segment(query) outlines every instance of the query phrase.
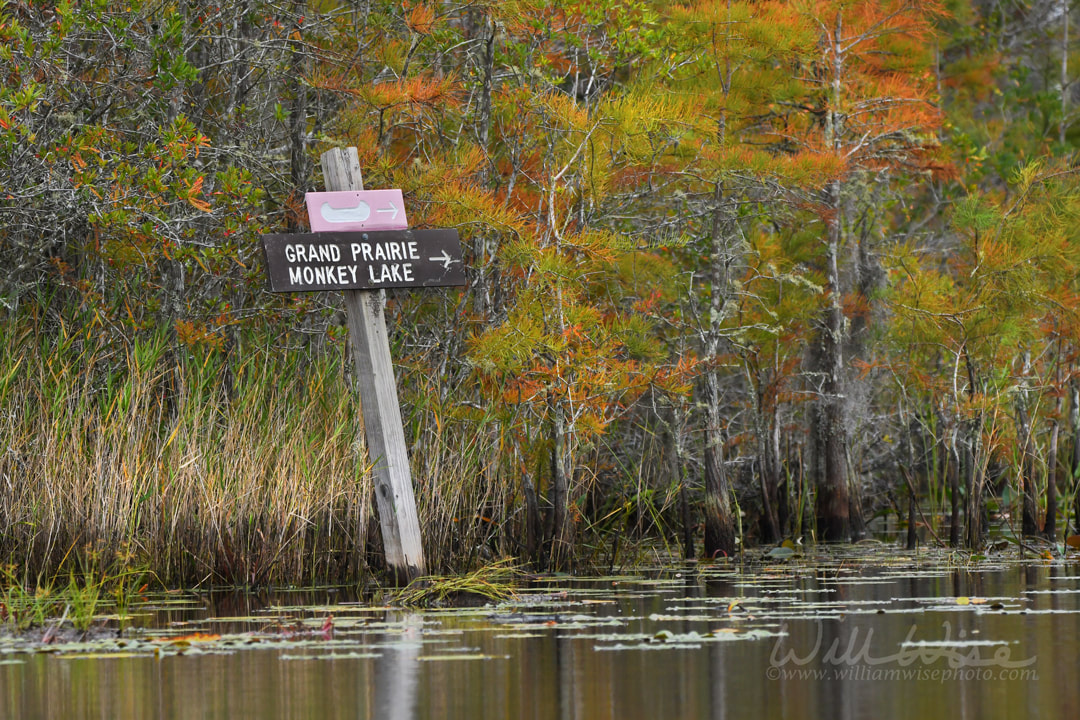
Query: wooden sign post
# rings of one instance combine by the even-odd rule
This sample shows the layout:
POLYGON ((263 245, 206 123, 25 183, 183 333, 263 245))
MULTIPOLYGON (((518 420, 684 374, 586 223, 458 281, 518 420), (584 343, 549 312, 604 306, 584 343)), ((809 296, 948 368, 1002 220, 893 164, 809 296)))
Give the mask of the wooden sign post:
POLYGON ((400 191, 363 192, 362 176, 356 148, 329 150, 320 157, 328 193, 313 194, 321 217, 312 224, 330 231, 299 235, 268 235, 263 238, 272 290, 281 292, 338 289, 343 291, 350 342, 352 347, 369 456, 373 463, 375 489, 386 559, 400 584, 426 573, 413 487, 383 308, 385 287, 419 287, 461 285, 465 283, 459 239, 455 230, 404 230, 400 191), (331 195, 341 191, 359 191, 341 203, 331 195), (336 229, 345 226, 373 229, 351 231, 336 229), (388 229, 397 220, 399 229, 388 229))

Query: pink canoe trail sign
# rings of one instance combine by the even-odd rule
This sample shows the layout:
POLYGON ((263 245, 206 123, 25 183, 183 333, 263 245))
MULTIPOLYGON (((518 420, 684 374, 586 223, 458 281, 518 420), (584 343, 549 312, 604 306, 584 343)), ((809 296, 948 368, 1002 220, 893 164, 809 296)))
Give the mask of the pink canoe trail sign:
POLYGON ((364 191, 310 192, 305 195, 312 232, 356 231, 361 230, 395 230, 408 228, 401 189, 384 189, 364 191))

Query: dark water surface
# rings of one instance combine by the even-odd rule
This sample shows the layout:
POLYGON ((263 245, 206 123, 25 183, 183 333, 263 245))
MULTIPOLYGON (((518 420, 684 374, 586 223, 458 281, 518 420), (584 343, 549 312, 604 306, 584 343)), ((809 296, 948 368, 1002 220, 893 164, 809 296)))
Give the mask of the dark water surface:
POLYGON ((0 718, 25 718, 510 718, 638 719, 695 718, 1051 718, 1080 718, 1080 564, 1073 561, 1021 561, 1009 558, 972 563, 942 555, 910 554, 884 548, 839 550, 815 559, 796 557, 777 564, 693 566, 653 573, 649 578, 551 578, 534 584, 511 603, 465 610, 412 612, 340 602, 298 593, 270 597, 170 595, 133 610, 135 625, 119 638, 41 646, 21 638, 0 638, 0 718), (322 628, 332 614, 333 636, 328 640, 322 628))

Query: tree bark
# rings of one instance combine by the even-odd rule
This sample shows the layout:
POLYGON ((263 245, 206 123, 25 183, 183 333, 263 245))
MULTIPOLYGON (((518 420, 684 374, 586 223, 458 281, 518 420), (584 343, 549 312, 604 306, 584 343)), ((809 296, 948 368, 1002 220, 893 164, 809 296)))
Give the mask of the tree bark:
POLYGON ((299 23, 305 14, 306 0, 294 0, 291 10, 291 16, 296 22, 295 39, 290 41, 290 58, 289 89, 292 99, 290 110, 290 181, 294 191, 302 195, 307 189, 307 185, 311 172, 311 164, 307 156, 307 90, 302 79, 305 73, 307 53, 301 35, 302 29, 299 23))
POLYGON ((552 482, 552 507, 550 567, 557 570, 566 569, 571 565, 575 531, 574 520, 570 511, 571 500, 570 485, 572 479, 568 461, 565 409, 559 399, 549 398, 549 409, 552 420, 551 474, 552 482))
POLYGON ((723 447, 724 443, 719 417, 719 383, 711 371, 707 383, 709 396, 707 413, 704 482, 705 495, 704 502, 704 549, 706 557, 712 559, 719 556, 732 557, 735 553, 735 535, 734 520, 731 505, 731 490, 724 466, 723 447))
POLYGON ((909 490, 908 497, 907 527, 906 546, 906 550, 914 550, 917 546, 916 498, 913 490, 909 490))
POLYGON ((668 453, 671 470, 672 480, 677 483, 682 534, 683 554, 685 559, 689 560, 695 558, 695 550, 692 514, 689 501, 685 463, 684 433, 685 423, 685 411, 676 401, 672 403, 671 414, 671 422, 667 426, 668 453))
MULTIPOLYGON (((966 437, 965 458, 965 484, 967 492, 967 502, 965 510, 966 530, 966 543, 970 549, 979 549, 985 540, 986 525, 984 521, 985 510, 983 496, 985 481, 982 441, 983 420, 980 414, 973 419, 962 421, 960 425, 966 437)), ((967 390, 969 398, 974 400, 979 393, 974 364, 970 355, 965 348, 962 353, 967 376, 967 390)))
POLYGON ((960 546, 960 512, 961 504, 959 480, 960 476, 960 455, 956 445, 955 433, 950 433, 950 440, 947 447, 943 448, 943 454, 950 491, 950 526, 949 541, 950 547, 956 548, 960 546))
MULTIPOLYGON (((916 514, 917 510, 917 502, 918 478, 912 434, 912 428, 917 426, 915 422, 908 422, 904 421, 906 450, 905 467, 900 469, 908 488, 908 500, 906 549, 912 550, 916 548, 918 539, 916 514)), ((899 414, 900 420, 905 421, 905 415, 902 409, 899 414)))
MULTIPOLYGON (((497 239, 487 232, 477 232, 473 239, 473 262, 470 268, 473 272, 472 284, 474 311, 478 317, 488 319, 495 309, 495 289, 498 285, 497 266, 495 260, 497 239)), ((486 15, 484 19, 483 52, 481 57, 483 77, 475 133, 480 148, 487 154, 492 119, 491 102, 494 80, 495 43, 497 27, 492 16, 486 15)), ((481 172, 481 183, 487 186, 491 178, 493 165, 490 160, 481 172)))
MULTIPOLYGON (((731 490, 724 466, 723 448, 724 442, 720 411, 722 401, 719 373, 711 366, 705 374, 706 406, 705 414, 704 523, 704 546, 706 558, 714 558, 720 554, 730 557, 735 553, 735 534, 731 503, 731 490)), ((727 206, 722 184, 716 183, 712 222, 712 239, 710 277, 712 287, 709 322, 705 338, 705 358, 715 359, 719 353, 731 280, 731 267, 735 259, 735 252, 731 245, 734 241, 734 221, 727 206)), ((718 133, 723 138, 724 128, 722 122, 718 133)))
POLYGON ((976 549, 982 547, 985 538, 984 511, 983 495, 985 480, 981 459, 981 423, 977 421, 967 423, 969 446, 966 450, 965 481, 967 492, 967 503, 965 511, 966 527, 966 543, 969 548, 976 549))
POLYGON ((527 472, 522 470, 522 487, 526 511, 525 544, 525 556, 537 569, 544 569, 540 552, 542 531, 537 497, 533 483, 527 472))
POLYGON ((778 423, 775 403, 770 401, 766 378, 757 377, 755 399, 755 432, 757 437, 758 453, 756 468, 760 485, 763 510, 760 527, 760 540, 764 543, 778 543, 782 536, 780 526, 780 473, 778 423))
POLYGON ((1080 534, 1080 492, 1077 492, 1077 479, 1080 475, 1080 383, 1074 380, 1070 382, 1070 428, 1072 432, 1072 450, 1070 468, 1070 486, 1073 490, 1074 496, 1073 521, 1073 531, 1080 534))
MULTIPOLYGON (((1056 518, 1058 510, 1058 494, 1057 481, 1058 467, 1059 423, 1056 418, 1052 421, 1048 453, 1046 500, 1047 504, 1045 521, 1043 528, 1043 535, 1052 541, 1057 535, 1056 518)), ((1061 403, 1059 398, 1057 402, 1059 413, 1061 403)))
POLYGON ((1027 536, 1037 536, 1040 532, 1037 514, 1037 488, 1033 447, 1033 431, 1028 410, 1027 398, 1029 393, 1027 380, 1031 365, 1029 353, 1025 352, 1022 379, 1016 402, 1016 422, 1020 456, 1019 477, 1022 494, 1022 535, 1027 536))
POLYGON ((1019 472, 1022 488, 1022 535, 1027 536, 1038 536, 1040 532, 1037 514, 1037 489, 1035 479, 1035 470, 1030 445, 1030 438, 1025 438, 1021 443, 1021 462, 1019 472))
POLYGON ((781 501, 779 489, 780 485, 778 458, 774 456, 772 445, 772 432, 767 432, 759 441, 759 472, 761 485, 763 509, 763 522, 761 530, 761 541, 765 543, 776 543, 782 539, 779 508, 781 501))
MULTIPOLYGON (((817 491, 816 510, 818 529, 821 539, 828 541, 847 541, 850 537, 850 511, 846 465, 847 455, 843 348, 846 326, 841 300, 842 292, 839 262, 843 239, 843 193, 840 179, 834 179, 826 190, 827 226, 825 275, 828 306, 819 331, 817 372, 822 381, 813 417, 811 440, 814 447, 817 491)), ((844 66, 842 15, 838 10, 830 49, 833 66, 830 106, 826 115, 826 142, 839 152, 842 148, 844 116, 841 112, 844 66)))
POLYGON ((791 520, 792 512, 790 491, 785 463, 781 451, 781 440, 779 407, 775 404, 772 411, 770 434, 770 450, 777 480, 776 507, 777 523, 780 537, 789 536, 792 532, 792 524, 791 520))
MULTIPOLYGON (((827 314, 819 345, 819 377, 824 375, 819 398, 815 401, 811 437, 813 446, 817 493, 816 510, 818 528, 821 539, 828 541, 847 541, 850 536, 849 503, 846 470, 846 437, 842 369, 843 364, 840 338, 843 331, 843 319, 838 297, 834 297, 827 314)), ((830 252, 830 282, 837 282, 836 273, 835 254, 830 252)), ((839 292, 835 284, 831 290, 834 296, 839 292)))

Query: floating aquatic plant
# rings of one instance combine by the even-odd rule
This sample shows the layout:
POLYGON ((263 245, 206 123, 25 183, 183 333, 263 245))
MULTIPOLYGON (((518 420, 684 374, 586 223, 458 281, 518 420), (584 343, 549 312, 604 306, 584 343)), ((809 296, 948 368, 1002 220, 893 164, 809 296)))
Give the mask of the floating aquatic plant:
POLYGON ((392 603, 406 607, 438 607, 461 604, 466 605, 487 602, 496 602, 513 598, 517 588, 526 575, 510 560, 504 560, 485 566, 465 575, 448 577, 428 576, 416 579, 403 589, 391 596, 392 603))

